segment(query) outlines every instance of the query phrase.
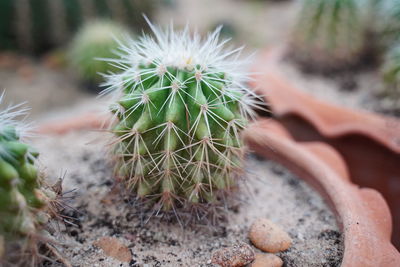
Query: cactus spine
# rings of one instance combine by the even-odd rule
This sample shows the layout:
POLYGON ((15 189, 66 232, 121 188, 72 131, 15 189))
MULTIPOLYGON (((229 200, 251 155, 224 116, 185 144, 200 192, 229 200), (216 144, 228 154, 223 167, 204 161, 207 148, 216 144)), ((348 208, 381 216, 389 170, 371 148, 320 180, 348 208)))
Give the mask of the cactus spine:
POLYGON ((187 27, 182 32, 175 32, 172 26, 165 31, 149 23, 156 38, 145 35, 137 41, 130 40, 127 45, 121 45, 119 59, 109 59, 113 64, 119 66, 123 72, 107 76, 108 91, 114 91, 117 99, 112 108, 116 121, 111 130, 117 136, 113 150, 116 162, 115 175, 124 180, 128 188, 136 193, 140 199, 153 200, 157 209, 170 210, 179 207, 193 207, 193 204, 216 204, 219 197, 235 188, 240 171, 243 151, 240 133, 253 114, 252 108, 257 102, 253 94, 246 86, 248 75, 240 69, 245 62, 236 58, 242 49, 226 50, 222 47, 227 41, 219 42, 220 27, 203 41, 197 34, 191 35, 187 27))
MULTIPOLYGON (((50 190, 41 188, 40 177, 35 163, 38 153, 30 146, 21 141, 21 134, 23 127, 13 119, 17 116, 24 115, 25 110, 17 110, 15 106, 11 106, 0 112, 0 242, 0 251, 4 254, 0 256, 0 262, 9 260, 15 263, 17 262, 21 264, 34 261, 35 257, 27 259, 30 256, 35 256, 38 252, 37 242, 42 230, 50 217, 49 208, 50 202, 56 199, 56 194, 50 190), (14 244, 16 244, 18 248, 16 253, 14 244)), ((0 103, 2 98, 1 94, 0 103)))

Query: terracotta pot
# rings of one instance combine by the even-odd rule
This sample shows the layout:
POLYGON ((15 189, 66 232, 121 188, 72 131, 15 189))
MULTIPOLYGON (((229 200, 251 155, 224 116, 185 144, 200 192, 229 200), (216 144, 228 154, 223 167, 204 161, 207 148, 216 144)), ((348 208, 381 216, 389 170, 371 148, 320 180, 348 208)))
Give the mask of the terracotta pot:
POLYGON ((110 122, 110 118, 106 115, 99 113, 90 112, 88 113, 82 114, 78 116, 73 116, 68 118, 64 118, 61 120, 52 120, 41 124, 36 130, 37 133, 42 134, 65 134, 71 131, 82 130, 86 129, 87 130, 96 130, 106 128, 109 122, 110 122))
POLYGON ((336 106, 314 98, 293 86, 277 68, 277 62, 282 56, 282 49, 271 49, 264 54, 256 65, 256 71, 261 74, 257 76, 253 85, 260 93, 264 95, 274 115, 289 131, 296 141, 322 141, 334 147, 343 157, 348 167, 350 178, 353 182, 361 186, 373 188, 382 193, 389 205, 393 216, 394 224, 394 233, 391 240, 400 249, 400 120, 371 113, 358 111, 336 106))
POLYGON ((265 119, 255 123, 248 128, 244 135, 246 141, 250 148, 260 155, 280 163, 316 188, 325 198, 337 215, 337 220, 344 234, 344 244, 345 248, 342 267, 391 266, 400 266, 400 254, 390 242, 391 231, 392 227, 390 211, 382 195, 373 189, 361 188, 351 183, 345 163, 339 154, 330 146, 320 142, 296 142, 291 138, 290 133, 274 120, 265 119))

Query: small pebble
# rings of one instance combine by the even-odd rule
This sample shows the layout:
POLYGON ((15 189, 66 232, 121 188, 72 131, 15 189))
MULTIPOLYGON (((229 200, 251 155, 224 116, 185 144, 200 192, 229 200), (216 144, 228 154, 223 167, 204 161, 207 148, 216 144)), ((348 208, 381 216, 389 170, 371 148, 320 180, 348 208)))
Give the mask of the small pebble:
POLYGON ((106 255, 107 255, 122 262, 130 262, 132 258, 132 255, 130 249, 120 242, 117 238, 113 237, 101 237, 101 238, 92 244, 102 249, 106 255))
POLYGON ((251 267, 282 267, 283 263, 282 259, 277 256, 273 254, 268 253, 264 254, 260 253, 257 253, 255 257, 255 259, 252 264, 251 267))
POLYGON ((213 264, 217 264, 223 267, 241 267, 246 265, 252 262, 255 258, 255 254, 252 248, 248 244, 244 243, 241 243, 232 247, 219 249, 213 253, 211 261, 213 264))
POLYGON ((263 218, 259 218, 254 222, 250 228, 249 234, 249 238, 254 245, 262 251, 274 253, 286 250, 291 246, 292 241, 288 234, 284 231, 278 226, 267 219, 263 218))

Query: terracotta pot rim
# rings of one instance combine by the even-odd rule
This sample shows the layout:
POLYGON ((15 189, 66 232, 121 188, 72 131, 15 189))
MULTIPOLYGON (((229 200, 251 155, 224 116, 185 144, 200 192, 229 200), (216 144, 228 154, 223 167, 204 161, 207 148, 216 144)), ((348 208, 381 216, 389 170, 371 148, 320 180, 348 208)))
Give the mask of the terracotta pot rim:
POLYGON ((260 95, 264 96, 272 111, 276 116, 281 117, 291 115, 298 116, 310 122, 322 135, 333 138, 337 138, 349 135, 361 135, 366 136, 372 140, 396 153, 400 153, 400 119, 379 114, 367 111, 354 110, 349 108, 337 106, 315 98, 304 92, 298 89, 285 79, 283 74, 276 67, 282 59, 285 52, 286 47, 281 46, 268 48, 260 55, 259 60, 255 65, 255 70, 256 74, 254 79, 252 85, 260 95), (336 111, 345 115, 338 118, 329 115, 336 111), (315 108, 328 111, 324 113, 316 113, 315 108), (284 101, 290 98, 299 100, 297 101, 284 101))

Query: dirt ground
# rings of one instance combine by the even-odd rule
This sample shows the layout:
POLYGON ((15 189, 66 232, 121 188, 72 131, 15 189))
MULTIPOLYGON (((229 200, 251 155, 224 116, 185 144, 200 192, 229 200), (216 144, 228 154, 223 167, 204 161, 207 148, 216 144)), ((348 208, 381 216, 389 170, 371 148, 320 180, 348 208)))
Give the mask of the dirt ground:
MULTIPOLYGON (((74 266, 86 267, 93 266, 215 266, 210 263, 211 254, 214 250, 242 242, 249 242, 247 235, 250 224, 258 217, 266 217, 281 226, 293 240, 293 245, 289 250, 277 254, 285 262, 285 266, 339 266, 342 258, 343 248, 343 237, 338 227, 333 213, 319 195, 305 183, 277 164, 252 156, 248 158, 246 165, 245 183, 235 199, 232 203, 237 203, 225 210, 226 218, 214 227, 206 225, 191 225, 182 227, 176 220, 167 220, 154 217, 145 223, 140 215, 142 210, 135 206, 132 198, 120 193, 114 194, 110 193, 113 184, 112 171, 106 156, 104 137, 101 133, 85 132, 77 132, 67 135, 37 139, 34 144, 41 153, 41 165, 46 166, 45 170, 49 179, 64 176, 64 191, 77 189, 75 199, 70 205, 76 210, 69 210, 65 214, 76 219, 75 226, 68 225, 62 229, 59 239, 64 245, 57 248, 74 266), (102 237, 115 237, 129 249, 130 261, 124 263, 107 256, 98 246, 94 245, 102 237)), ((60 266, 48 262, 46 266, 60 266)))

